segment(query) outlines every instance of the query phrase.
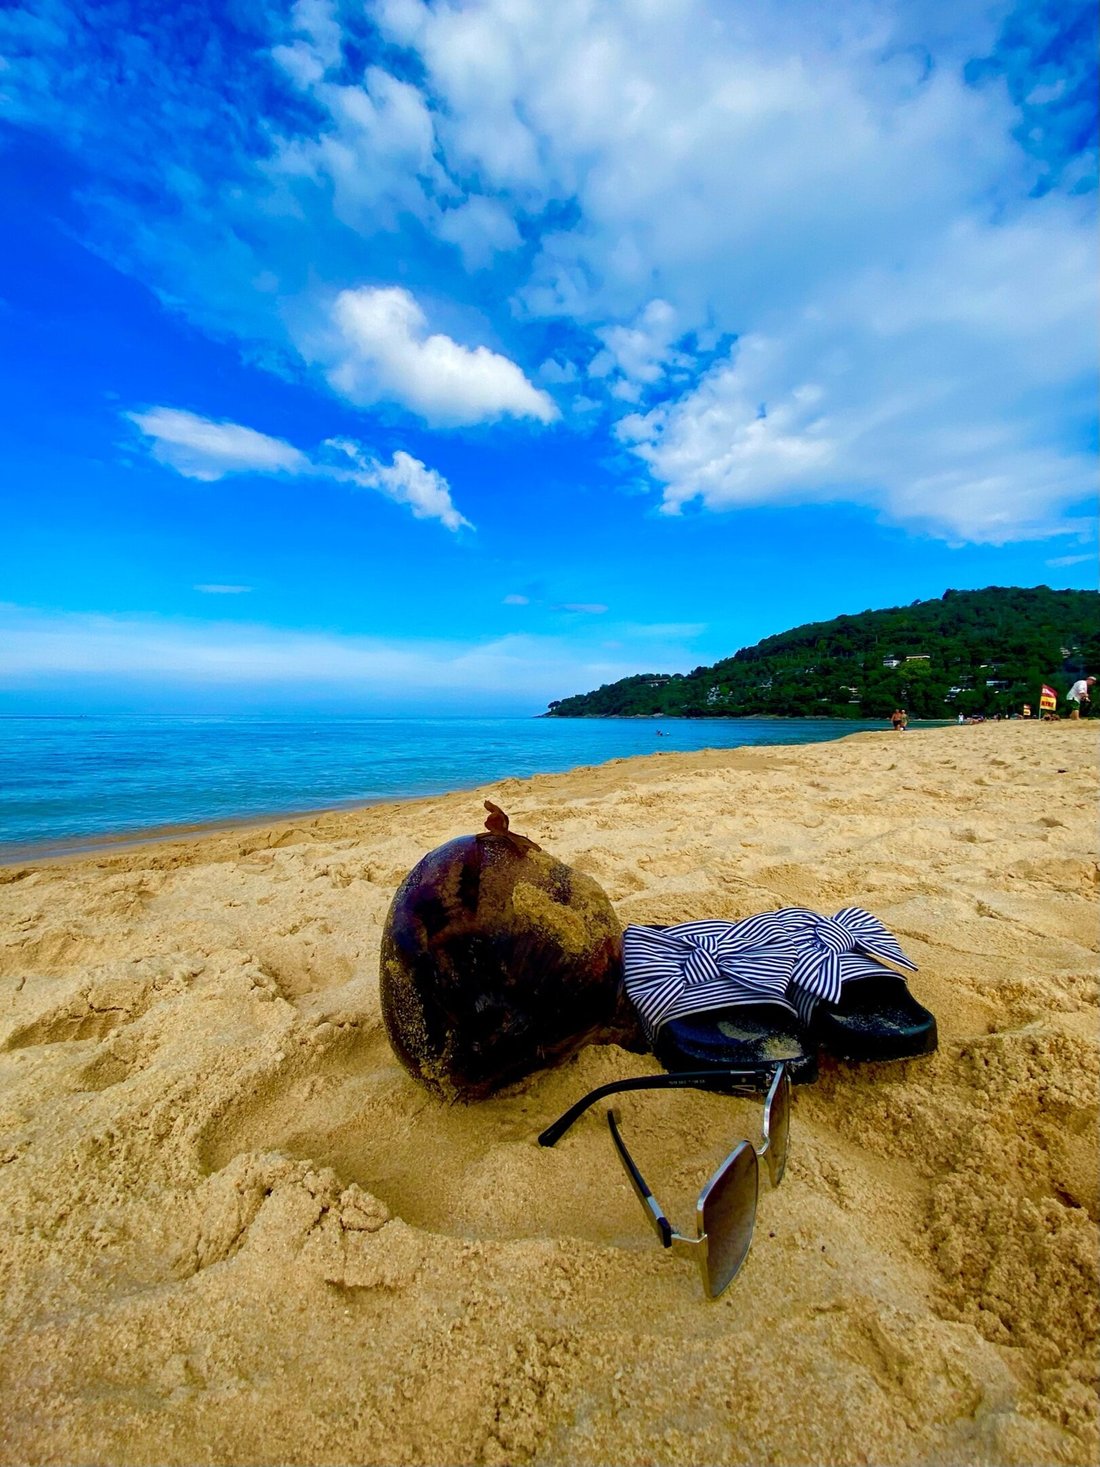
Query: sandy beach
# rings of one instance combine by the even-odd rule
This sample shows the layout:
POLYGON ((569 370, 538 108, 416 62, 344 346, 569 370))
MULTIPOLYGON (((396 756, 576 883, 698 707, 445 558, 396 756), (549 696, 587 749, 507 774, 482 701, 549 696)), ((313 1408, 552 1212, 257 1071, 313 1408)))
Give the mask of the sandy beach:
MULTIPOLYGON (((0 1461, 5 1463, 1084 1464, 1097 1461, 1097 728, 1084 724, 993 723, 904 734, 860 734, 835 743, 651 756, 424 800, 0 869, 0 1461), (884 921, 920 967, 910 986, 939 1019, 939 1053, 890 1065, 824 1064, 818 1083, 795 1090, 789 1170, 779 1190, 763 1190, 753 1249, 743 1273, 717 1303, 704 1301, 694 1269, 657 1248, 596 1111, 551 1152, 535 1144, 539 1129, 594 1084, 658 1068, 652 1058, 596 1046, 479 1104, 443 1106, 396 1064, 380 1021, 377 962, 382 925, 396 885, 429 848, 481 828, 483 797, 503 805, 516 828, 602 884, 624 924, 741 917, 783 905, 864 906, 884 921)), ((631 1146, 675 1222, 688 1228, 698 1186, 739 1137, 759 1135, 758 1102, 682 1091, 628 1097, 631 1146)))

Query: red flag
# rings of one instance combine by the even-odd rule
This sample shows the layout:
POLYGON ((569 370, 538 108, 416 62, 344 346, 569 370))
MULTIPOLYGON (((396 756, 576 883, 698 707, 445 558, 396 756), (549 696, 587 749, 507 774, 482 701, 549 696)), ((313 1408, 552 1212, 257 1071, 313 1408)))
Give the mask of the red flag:
POLYGON ((1041 693, 1039 705, 1041 712, 1056 711, 1057 695, 1054 689, 1044 684, 1041 688, 1041 693))

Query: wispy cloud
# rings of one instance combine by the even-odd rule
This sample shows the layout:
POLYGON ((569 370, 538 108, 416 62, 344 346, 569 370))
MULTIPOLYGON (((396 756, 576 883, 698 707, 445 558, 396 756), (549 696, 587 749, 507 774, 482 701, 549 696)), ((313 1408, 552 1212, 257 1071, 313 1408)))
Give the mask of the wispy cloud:
POLYGON ((1095 553, 1067 555, 1048 559, 1044 562, 1049 568, 1065 568, 1080 564, 1095 562, 1096 558, 1095 553))
POLYGON ((299 474, 310 471, 309 461, 303 453, 288 443, 239 424, 210 420, 188 411, 164 407, 155 407, 145 412, 124 413, 150 441, 150 451, 156 460, 187 477, 211 482, 233 473, 282 473, 299 474))
POLYGON ((253 590, 252 586, 229 584, 205 583, 193 585, 193 589, 198 592, 210 595, 238 595, 248 593, 253 590))
POLYGON ((606 604, 598 603, 562 603, 558 609, 573 613, 593 615, 602 615, 610 609, 606 604))
POLYGON ((515 635, 482 640, 400 640, 288 630, 262 625, 45 613, 11 606, 0 606, 0 683, 9 688, 50 685, 115 687, 152 681, 167 690, 198 685, 224 689, 231 698, 234 689, 321 690, 349 702, 466 698, 525 700, 536 710, 553 698, 646 669, 649 653, 636 660, 628 652, 611 659, 598 648, 580 650, 556 638, 515 635))
POLYGON ((629 622, 621 624, 620 631, 632 641, 677 642, 691 642, 708 630, 708 624, 696 622, 666 623, 634 623, 629 622))
MULTIPOLYGON (((187 477, 209 482, 237 473, 308 475, 377 490, 388 498, 409 508, 417 519, 437 519, 452 531, 473 526, 455 509, 445 477, 402 450, 395 451, 389 465, 368 454, 361 445, 347 439, 330 439, 321 447, 329 456, 314 459, 290 444, 238 424, 208 420, 188 411, 160 407, 124 414, 148 438, 153 458, 187 477)), ((195 589, 216 593, 248 590, 248 587, 200 586, 195 589)))
POLYGON ((350 478, 351 482, 378 490, 396 502, 408 506, 416 518, 437 519, 452 531, 474 527, 453 506, 447 481, 438 473, 403 451, 396 450, 391 465, 383 464, 365 454, 359 445, 347 439, 332 439, 324 445, 347 457, 355 466, 351 472, 334 468, 327 471, 337 478, 350 478))

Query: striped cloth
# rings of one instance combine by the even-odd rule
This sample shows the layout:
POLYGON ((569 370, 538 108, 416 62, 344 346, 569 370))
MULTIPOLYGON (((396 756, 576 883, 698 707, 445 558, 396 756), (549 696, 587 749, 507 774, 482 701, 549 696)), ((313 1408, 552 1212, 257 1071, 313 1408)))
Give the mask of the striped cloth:
POLYGON ((817 1002, 835 1003, 840 995, 842 984, 850 979, 883 973, 883 958, 915 973, 916 965, 904 954, 896 939, 877 918, 860 908, 843 908, 830 918, 804 908, 786 908, 777 913, 785 930, 794 940, 797 951, 788 997, 804 1023, 808 1023, 817 1002))
POLYGON ((775 1003, 807 1024, 817 1003, 836 1001, 845 980, 883 972, 882 958, 916 972, 895 939, 879 920, 860 908, 844 908, 831 917, 794 907, 752 916, 736 923, 703 920, 666 928, 628 926, 623 939, 625 987, 652 1044, 664 1023, 727 1006, 775 1003))
POLYGON ((786 998, 797 954, 794 939, 779 920, 780 913, 764 913, 733 924, 719 921, 692 922, 662 929, 638 926, 626 927, 623 940, 625 987, 651 1042, 667 1021, 723 1007, 764 1002, 778 1003, 795 1015, 796 1011, 786 998))

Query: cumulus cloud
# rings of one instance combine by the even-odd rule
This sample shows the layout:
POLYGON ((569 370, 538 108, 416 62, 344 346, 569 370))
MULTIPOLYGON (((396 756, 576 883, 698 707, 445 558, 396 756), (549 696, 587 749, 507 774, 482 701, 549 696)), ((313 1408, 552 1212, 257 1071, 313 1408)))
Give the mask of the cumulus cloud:
POLYGON ((531 214, 564 196, 575 200, 576 224, 542 230, 532 268, 516 297, 527 312, 585 326, 598 344, 587 380, 622 421, 619 431, 651 471, 670 513, 690 501, 710 511, 771 502, 857 501, 899 524, 950 539, 997 543, 1065 529, 1065 508, 1088 492, 1089 456, 1079 448, 1092 415, 1095 295, 1091 207, 1078 195, 1081 169, 1063 169, 1072 187, 1037 198, 1053 174, 1030 133, 1022 150, 1020 120, 1032 106, 1057 107, 1060 94, 1027 89, 1024 109, 999 79, 1021 45, 1019 33, 983 80, 968 59, 998 47, 995 11, 964 7, 953 21, 918 9, 837 12, 811 5, 737 13, 689 0, 655 8, 641 0, 595 15, 585 0, 542 6, 492 0, 474 6, 387 0, 377 10, 386 34, 418 55, 437 111, 441 153, 531 214), (693 332, 697 343, 726 333, 769 345, 769 366, 744 349, 731 361, 692 360, 682 343, 693 332))
POLYGON ((276 60, 328 115, 328 126, 317 135, 284 137, 264 168, 273 179, 293 185, 324 182, 331 193, 331 207, 337 219, 358 232, 373 232, 381 225, 398 228, 402 212, 424 219, 434 213, 433 193, 445 184, 445 175, 434 155, 434 123, 425 98, 415 86, 378 66, 366 67, 361 86, 322 81, 324 56, 300 41, 292 47, 276 49, 276 60))
POLYGON ((667 301, 657 299, 648 303, 632 324, 606 327, 596 332, 605 347, 593 360, 588 369, 590 377, 603 377, 617 369, 629 381, 651 385, 659 382, 669 365, 689 366, 691 357, 673 350, 673 344, 681 334, 677 312, 667 301))
POLYGON ((999 544, 1075 530, 1066 510, 1090 494, 1094 466, 1076 443, 1063 444, 1050 428, 1061 416, 1088 412, 1080 397, 1091 374, 1092 340, 1079 303, 1096 291, 1090 254, 1078 230, 1074 202, 1050 197, 1035 206, 1032 218, 999 225, 995 237, 971 218, 954 225, 950 239, 926 242, 903 277, 875 267, 839 284, 797 319, 778 322, 783 334, 745 336, 683 393, 619 421, 616 434, 646 465, 662 491, 662 508, 673 515, 692 501, 708 509, 843 500, 868 505, 889 521, 958 542, 999 544), (1047 280, 1050 251, 1061 261, 1057 280, 1047 280))
POLYGON ((330 69, 339 65, 342 55, 342 30, 330 0, 295 0, 291 14, 292 25, 297 37, 292 45, 275 46, 272 53, 276 60, 304 83, 313 80, 318 80, 330 69))
POLYGON ((155 407, 145 412, 133 412, 125 414, 150 441, 150 451, 157 461, 190 478, 211 482, 233 473, 301 473, 309 470, 308 458, 289 443, 238 424, 210 420, 188 411, 163 407, 155 407))
POLYGON ((548 394, 534 387, 515 363, 485 347, 469 348, 440 333, 429 333, 427 318, 412 294, 398 287, 363 288, 340 292, 333 306, 333 321, 339 336, 336 359, 329 371, 330 382, 348 399, 361 405, 385 399, 395 400, 436 425, 469 425, 508 416, 531 417, 548 424, 557 416, 557 409, 548 394))
POLYGON ((497 254, 510 252, 520 247, 522 238, 511 212, 499 201, 475 195, 468 198, 456 207, 446 210, 439 220, 436 232, 439 237, 457 246, 468 269, 479 269, 492 263, 497 254))
MULTIPOLYGON (((211 421, 182 410, 157 407, 145 412, 123 414, 148 437, 153 458, 187 477, 211 482, 231 473, 270 474, 284 472, 335 480, 377 490, 393 501, 408 507, 417 519, 436 519, 452 531, 473 526, 455 509, 445 477, 402 450, 396 450, 389 465, 368 453, 361 445, 347 439, 328 439, 322 446, 322 456, 314 460, 290 444, 237 424, 211 421)), ((250 587, 202 585, 194 589, 211 594, 250 591, 250 587)))
POLYGON ((568 385, 576 382, 579 376, 578 370, 575 364, 569 361, 561 361, 554 358, 548 358, 539 366, 538 375, 543 381, 557 385, 568 385))

